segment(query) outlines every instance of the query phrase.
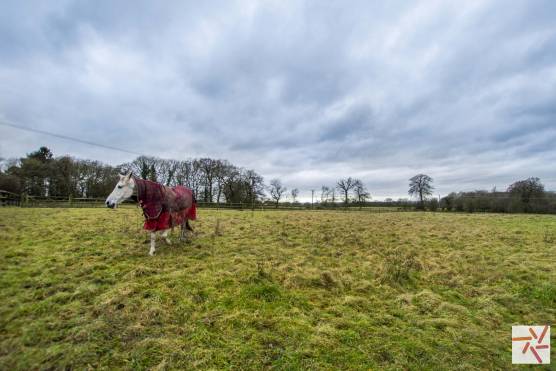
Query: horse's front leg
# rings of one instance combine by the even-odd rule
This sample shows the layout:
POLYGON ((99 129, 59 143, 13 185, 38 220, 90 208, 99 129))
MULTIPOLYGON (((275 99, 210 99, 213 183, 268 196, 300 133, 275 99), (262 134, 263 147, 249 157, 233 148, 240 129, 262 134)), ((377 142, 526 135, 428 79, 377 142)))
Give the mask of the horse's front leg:
POLYGON ((151 232, 150 237, 151 238, 150 247, 149 255, 153 256, 155 252, 155 246, 156 236, 156 232, 152 231, 154 232, 151 232))

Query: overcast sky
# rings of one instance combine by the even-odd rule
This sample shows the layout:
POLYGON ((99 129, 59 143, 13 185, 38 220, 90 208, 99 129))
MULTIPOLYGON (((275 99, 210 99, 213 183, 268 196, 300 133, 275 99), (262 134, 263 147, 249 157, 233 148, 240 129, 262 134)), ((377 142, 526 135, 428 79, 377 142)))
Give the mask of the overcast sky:
MULTIPOLYGON (((340 177, 354 176, 363 179, 374 198, 407 196, 408 177, 423 172, 433 177, 438 195, 454 190, 503 189, 515 180, 538 175, 549 190, 556 187, 556 1, 376 1, 237 1, 1 1, 0 5, 0 120, 155 156, 179 159, 203 156, 227 159, 237 165, 255 169, 268 180, 279 176, 289 188, 297 187, 305 197, 323 184, 332 185, 340 177)), ((117 164, 133 159, 133 155, 0 126, 0 158, 20 157, 45 144, 57 155, 67 154, 117 164)))

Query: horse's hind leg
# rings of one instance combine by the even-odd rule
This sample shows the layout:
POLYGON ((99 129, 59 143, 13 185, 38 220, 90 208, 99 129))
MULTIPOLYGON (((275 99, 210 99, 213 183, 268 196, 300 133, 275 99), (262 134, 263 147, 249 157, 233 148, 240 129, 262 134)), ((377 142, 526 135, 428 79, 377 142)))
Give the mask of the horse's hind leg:
POLYGON ((185 222, 181 224, 180 229, 180 241, 185 241, 186 239, 186 233, 185 222))
POLYGON ((167 229, 163 231, 162 236, 165 240, 168 245, 171 245, 172 244, 170 238, 169 240, 168 234, 170 231, 170 229, 167 229))
POLYGON ((187 231, 193 231, 193 230, 189 224, 187 219, 183 224, 182 222, 181 228, 180 239, 183 241, 187 241, 187 231))

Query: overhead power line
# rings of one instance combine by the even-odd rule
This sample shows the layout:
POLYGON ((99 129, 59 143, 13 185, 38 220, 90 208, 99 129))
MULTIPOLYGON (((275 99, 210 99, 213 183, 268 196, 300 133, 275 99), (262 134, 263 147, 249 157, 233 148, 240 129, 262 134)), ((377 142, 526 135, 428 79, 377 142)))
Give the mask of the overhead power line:
POLYGON ((19 125, 4 121, 0 121, 0 125, 2 125, 22 130, 40 134, 54 137, 66 140, 98 147, 112 150, 126 153, 141 156, 142 154, 137 152, 102 144, 77 138, 64 135, 27 127, 19 125))

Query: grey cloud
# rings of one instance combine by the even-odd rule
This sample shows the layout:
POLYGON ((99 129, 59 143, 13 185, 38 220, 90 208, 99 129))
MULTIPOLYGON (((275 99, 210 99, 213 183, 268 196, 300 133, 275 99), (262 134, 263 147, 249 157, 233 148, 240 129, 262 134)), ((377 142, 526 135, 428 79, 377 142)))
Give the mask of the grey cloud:
MULTIPOLYGON (((0 6, 0 118, 39 128, 138 151, 165 157, 215 156, 258 170, 267 178, 280 177, 306 195, 309 189, 332 183, 338 176, 361 176, 375 196, 405 196, 408 178, 416 172, 427 172, 436 179, 438 193, 467 188, 488 188, 528 176, 540 176, 548 188, 556 188, 552 166, 556 151, 553 146, 556 92, 556 4, 552 1, 519 1, 511 4, 498 0, 457 4, 428 1, 371 3, 359 0, 346 7, 344 2, 291 1, 269 2, 243 1, 190 3, 183 2, 69 1, 55 2, 3 2, 0 6)), ((57 154, 69 153, 116 163, 130 160, 123 154, 107 152, 49 138, 32 136, 0 126, 0 157, 20 156, 42 144, 50 145, 57 154)))
POLYGON ((371 108, 367 106, 357 106, 355 107, 351 107, 347 113, 341 117, 324 126, 324 127, 319 136, 321 140, 328 141, 343 141, 350 137, 357 136, 372 136, 372 122, 373 116, 371 108))

